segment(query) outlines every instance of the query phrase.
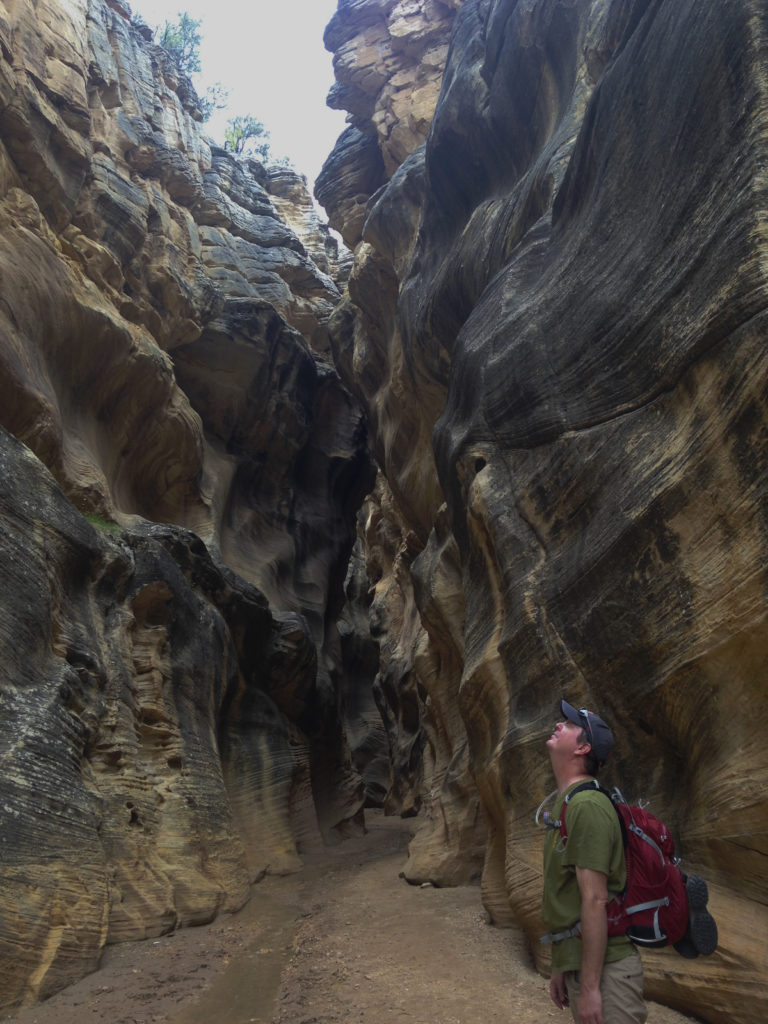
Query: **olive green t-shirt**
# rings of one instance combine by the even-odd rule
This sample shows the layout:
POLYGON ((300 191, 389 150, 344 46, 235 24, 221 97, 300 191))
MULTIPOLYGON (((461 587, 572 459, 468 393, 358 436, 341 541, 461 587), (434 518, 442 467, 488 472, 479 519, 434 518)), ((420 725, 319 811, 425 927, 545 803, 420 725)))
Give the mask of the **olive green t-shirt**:
MULTIPOLYGON (((575 871, 576 867, 593 869, 606 875, 609 895, 622 892, 626 879, 625 859, 618 815, 606 796, 596 791, 583 791, 575 795, 564 810, 564 796, 582 782, 576 782, 555 802, 552 816, 558 820, 566 812, 567 839, 564 844, 559 828, 549 830, 545 839, 544 860, 544 892, 542 906, 542 917, 548 930, 555 933, 568 929, 580 919, 580 896, 575 871)), ((581 968, 582 940, 576 936, 552 944, 552 969, 558 973, 581 968)), ((605 962, 613 962, 631 954, 634 948, 626 936, 608 937, 605 962)))

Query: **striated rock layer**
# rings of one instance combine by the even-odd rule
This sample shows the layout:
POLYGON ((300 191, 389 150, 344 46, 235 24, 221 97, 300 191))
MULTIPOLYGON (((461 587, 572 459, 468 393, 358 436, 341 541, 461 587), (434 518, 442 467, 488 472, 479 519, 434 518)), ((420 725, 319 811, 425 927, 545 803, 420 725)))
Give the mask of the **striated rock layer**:
POLYGON ((104 943, 159 934, 239 906, 263 872, 293 870, 306 844, 360 827, 365 797, 362 778, 353 765, 341 710, 342 658, 338 621, 358 508, 374 481, 362 409, 329 362, 328 319, 338 299, 339 248, 314 212, 302 178, 293 172, 236 159, 204 138, 196 95, 165 52, 149 43, 121 0, 0 4, 0 561, 3 575, 0 702, 0 1008, 37 1001, 96 966, 104 943))
POLYGON ((710 1022, 757 1024, 768 1016, 765 958, 768 828, 765 682, 767 565, 766 252, 766 17, 759 0, 703 5, 687 0, 484 0, 435 5, 451 38, 436 109, 423 145, 388 146, 375 98, 387 92, 391 63, 383 26, 399 11, 426 10, 426 4, 342 2, 325 41, 336 50, 337 101, 344 99, 353 119, 318 181, 317 194, 356 255, 347 293, 333 314, 331 342, 338 370, 366 407, 382 475, 368 540, 373 625, 382 652, 377 679, 397 772, 386 801, 404 811, 423 803, 427 821, 412 844, 407 877, 445 882, 482 870, 484 902, 495 920, 522 922, 539 962, 540 837, 533 812, 552 786, 545 749, 560 697, 597 707, 615 725, 617 751, 604 781, 650 803, 676 833, 685 864, 709 878, 721 946, 713 958, 687 962, 671 951, 645 955, 648 994, 710 1022), (368 61, 375 40, 384 58, 368 61))

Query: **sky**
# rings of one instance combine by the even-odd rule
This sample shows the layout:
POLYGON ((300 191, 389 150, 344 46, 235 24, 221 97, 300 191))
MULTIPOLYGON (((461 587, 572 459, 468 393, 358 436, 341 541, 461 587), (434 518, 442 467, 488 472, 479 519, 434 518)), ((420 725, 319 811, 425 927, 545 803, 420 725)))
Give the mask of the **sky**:
POLYGON ((310 188, 345 124, 344 111, 331 111, 324 103, 333 80, 332 55, 323 46, 323 32, 337 7, 337 0, 160 0, 129 0, 132 12, 152 27, 175 21, 182 11, 201 22, 200 74, 191 76, 200 95, 207 87, 219 81, 230 93, 227 110, 216 112, 204 128, 209 136, 222 144, 227 120, 235 115, 253 115, 270 133, 271 152, 275 158, 288 156, 296 170, 307 176, 310 188))

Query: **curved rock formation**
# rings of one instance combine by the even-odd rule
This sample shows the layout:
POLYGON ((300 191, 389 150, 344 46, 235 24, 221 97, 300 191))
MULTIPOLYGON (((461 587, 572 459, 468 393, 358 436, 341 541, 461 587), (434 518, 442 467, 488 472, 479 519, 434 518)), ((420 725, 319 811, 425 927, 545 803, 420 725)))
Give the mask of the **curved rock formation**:
POLYGON ((340 714, 342 674, 339 620, 358 507, 375 482, 362 410, 329 363, 328 320, 338 298, 338 247, 314 213, 303 179, 291 171, 236 159, 205 140, 195 93, 165 52, 150 43, 121 0, 0 4, 0 430, 3 609, 0 732, 2 811, 0 874, 0 1007, 39 1000, 96 966, 104 943, 159 934, 239 906, 263 872, 293 870, 306 844, 360 827, 365 797, 340 714))
POLYGON ((685 863, 710 879, 721 942, 715 958, 687 963, 671 952, 646 956, 648 994, 709 1021, 757 1024, 768 1012, 764 974, 766 807, 765 702, 761 699, 766 611, 765 362, 761 343, 767 298, 762 220, 766 150, 765 17, 757 0, 702 6, 686 0, 465 0, 456 10, 440 95, 424 147, 396 159, 379 131, 374 100, 386 86, 364 71, 364 55, 396 4, 342 4, 327 41, 337 49, 338 90, 362 139, 378 141, 389 183, 349 197, 321 176, 318 191, 334 217, 350 217, 345 237, 356 246, 348 293, 333 315, 331 340, 337 367, 368 409, 374 449, 393 499, 384 530, 409 552, 407 576, 392 596, 373 624, 383 638, 379 682, 390 696, 393 750, 412 750, 418 729, 427 738, 423 763, 409 769, 414 798, 426 801, 428 822, 412 845, 409 878, 446 880, 471 863, 484 827, 483 896, 494 919, 521 921, 533 939, 539 931, 540 845, 532 814, 550 785, 545 746, 560 696, 599 707, 616 727, 617 751, 608 780, 647 800, 678 834, 685 863), (402 693, 418 694, 418 716, 397 717, 402 693), (412 636, 405 658, 397 639, 412 636))
POLYGON ((766 1017, 766 716, 762 679, 766 609, 765 208, 766 18, 759 0, 342 0, 326 34, 338 77, 331 99, 351 120, 315 187, 355 261, 350 271, 293 172, 233 158, 204 139, 195 92, 117 0, 0 4, 0 562, 3 572, 0 822, 0 1006, 36 1001, 95 966, 105 942, 157 934, 240 905, 262 872, 292 870, 306 844, 360 827, 366 802, 420 818, 405 877, 453 885, 476 877, 493 920, 522 922, 539 962, 540 843, 532 813, 551 785, 544 745, 560 697, 596 705, 615 725, 617 752, 605 781, 649 802, 676 832, 685 863, 710 879, 721 949, 706 961, 684 961, 670 951, 646 955, 648 994, 712 1023, 761 1024, 766 1017))

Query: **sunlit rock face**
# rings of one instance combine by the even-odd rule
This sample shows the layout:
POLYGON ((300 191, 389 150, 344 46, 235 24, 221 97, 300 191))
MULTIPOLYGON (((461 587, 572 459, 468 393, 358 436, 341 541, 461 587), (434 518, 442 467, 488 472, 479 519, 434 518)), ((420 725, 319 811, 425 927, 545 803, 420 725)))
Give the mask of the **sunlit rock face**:
POLYGON ((424 141, 433 115, 445 63, 451 22, 462 0, 339 0, 337 11, 325 32, 325 46, 332 51, 336 81, 329 97, 329 106, 349 112, 351 124, 368 133, 374 129, 387 174, 391 175, 407 156, 424 141))
POLYGON ((0 5, 0 366, 2 614, 0 940, 0 1007, 34 1002, 96 966, 104 943, 159 934, 239 906, 262 872, 294 870, 305 845, 360 826, 365 796, 340 714, 341 640, 337 627, 358 508, 374 481, 362 409, 330 364, 329 317, 340 296, 335 276, 343 257, 317 216, 300 175, 234 157, 206 141, 195 94, 164 52, 151 44, 120 1, 52 3, 0 5))
MULTIPOLYGON (((448 860, 470 864, 484 831, 483 897, 494 919, 522 921, 538 958, 541 835, 533 827, 533 812, 552 786, 545 749, 560 698, 596 707, 614 724, 618 749, 604 781, 650 803, 676 833, 685 865, 708 877, 721 940, 716 957, 687 962, 671 951, 645 955, 648 994, 713 1022, 760 1022, 768 1016, 764 963, 768 756, 765 743, 766 505, 765 307, 766 22, 758 0, 703 6, 690 1, 467 0, 455 11, 449 55, 426 145, 393 166, 379 143, 388 184, 350 201, 334 193, 332 208, 364 213, 348 293, 333 315, 331 344, 339 371, 367 407, 376 455, 391 495, 390 550, 409 549, 409 577, 374 621, 383 639, 379 678, 392 691, 392 674, 409 694, 416 676, 425 757, 409 783, 427 809, 428 825, 415 840, 406 873, 412 880, 446 877, 448 860), (390 650, 402 629, 419 636, 399 668, 390 650)), ((360 47, 396 5, 340 4, 359 20, 360 47)), ((368 140, 377 136, 373 105, 363 106, 361 89, 348 91, 356 129, 368 140)), ((398 725, 400 750, 414 738, 412 716, 398 725)), ((337 68, 346 67, 353 44, 338 36, 337 68)))
POLYGON ((368 199, 426 139, 440 87, 452 22, 463 0, 339 0, 338 9, 324 33, 325 46, 332 52, 336 81, 327 100, 330 107, 347 111, 350 124, 326 162, 316 184, 316 196, 328 213, 330 222, 351 249, 359 243, 368 199))

